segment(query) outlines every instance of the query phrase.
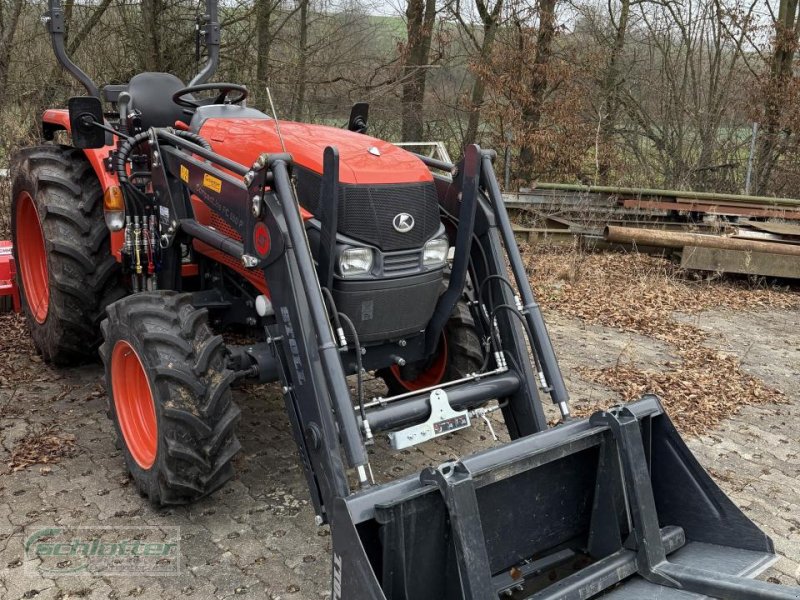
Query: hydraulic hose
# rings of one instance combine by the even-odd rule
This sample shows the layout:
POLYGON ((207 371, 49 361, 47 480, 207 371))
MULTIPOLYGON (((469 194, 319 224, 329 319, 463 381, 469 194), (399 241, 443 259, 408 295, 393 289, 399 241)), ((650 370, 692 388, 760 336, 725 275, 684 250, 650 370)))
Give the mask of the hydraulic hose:
POLYGON ((208 150, 212 150, 212 147, 208 141, 200 135, 190 131, 188 131, 170 128, 169 132, 174 135, 189 141, 208 150))

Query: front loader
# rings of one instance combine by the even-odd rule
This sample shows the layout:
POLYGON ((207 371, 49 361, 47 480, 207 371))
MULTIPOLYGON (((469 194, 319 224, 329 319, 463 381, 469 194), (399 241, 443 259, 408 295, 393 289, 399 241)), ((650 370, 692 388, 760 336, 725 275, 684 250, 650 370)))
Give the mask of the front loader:
POLYGON ((64 129, 72 143, 23 149, 14 162, 12 210, 15 258, 22 303, 37 349, 53 364, 75 364, 99 352, 104 362, 111 417, 126 464, 140 492, 157 505, 186 503, 211 494, 234 475, 232 460, 240 447, 235 428, 241 417, 230 389, 241 382, 278 382, 318 523, 331 525, 333 600, 434 600, 648 598, 798 599, 800 590, 752 580, 776 559, 771 540, 725 496, 694 458, 653 395, 579 420, 570 417, 569 398, 546 328, 526 274, 492 166, 494 153, 471 144, 457 165, 415 155, 367 135, 367 106, 356 104, 346 129, 288 122, 246 106, 248 89, 231 83, 207 83, 218 65, 219 31, 216 0, 209 0, 200 21, 209 61, 187 87, 171 73, 140 73, 127 84, 99 88, 63 52, 64 21, 60 0, 50 0, 46 21, 59 62, 85 86, 88 96, 71 98, 68 110, 48 110, 42 119, 45 139, 64 129), (498 411, 512 441, 384 484, 374 482, 366 448, 385 435, 394 452, 463 430, 498 411), (385 379, 387 395, 368 398, 362 378, 368 370, 385 379), (561 415, 557 425, 548 427, 541 396, 548 395, 561 415))

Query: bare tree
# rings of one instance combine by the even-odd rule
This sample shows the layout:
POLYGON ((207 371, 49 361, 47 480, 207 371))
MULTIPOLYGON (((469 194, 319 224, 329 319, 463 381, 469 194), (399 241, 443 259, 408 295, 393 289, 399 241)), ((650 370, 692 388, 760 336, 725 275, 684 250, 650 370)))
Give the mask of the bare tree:
MULTIPOLYGON (((539 0, 538 6, 539 24, 536 38, 534 59, 530 71, 529 100, 524 106, 522 113, 523 131, 529 134, 539 128, 545 96, 548 86, 548 69, 553 53, 553 43, 556 31, 556 8, 557 0, 539 0)), ((532 146, 525 134, 520 150, 518 171, 521 179, 529 179, 534 171, 534 155, 532 146)), ((516 23, 521 44, 524 38, 522 31, 523 25, 518 19, 516 23)))
POLYGON ((145 36, 145 43, 140 45, 142 52, 142 63, 146 71, 159 71, 163 70, 162 63, 161 30, 161 17, 164 7, 163 0, 142 0, 141 5, 141 14, 143 29, 145 36))
POLYGON ((705 189, 726 180, 726 186, 735 187, 732 175, 743 140, 737 128, 723 125, 744 114, 742 96, 737 94, 744 72, 740 38, 733 39, 725 22, 727 17, 718 0, 696 0, 684 5, 669 3, 635 5, 642 27, 631 41, 639 58, 629 66, 619 95, 629 121, 622 132, 626 146, 643 168, 664 185, 673 188, 694 186, 705 189))
POLYGON ((598 109, 598 124, 596 152, 597 176, 601 183, 606 183, 611 169, 611 164, 608 150, 613 146, 612 139, 616 131, 620 109, 620 99, 619 88, 622 83, 622 63, 630 16, 631 5, 637 2, 630 0, 620 0, 619 7, 619 14, 615 17, 611 2, 608 6, 608 16, 613 29, 613 39, 606 66, 600 84, 601 103, 598 109))
POLYGON ((0 0, 0 108, 1 110, 5 99, 5 92, 8 81, 9 69, 14 39, 24 4, 24 0, 0 0))
POLYGON ((407 39, 404 50, 404 68, 402 96, 402 140, 407 141, 423 141, 424 120, 423 103, 425 95, 426 83, 432 38, 436 15, 436 0, 407 0, 406 21, 407 39))
POLYGON ((790 131, 782 122, 787 111, 787 104, 790 100, 788 92, 793 78, 792 69, 800 38, 800 20, 798 16, 799 0, 780 0, 778 16, 773 15, 774 33, 773 49, 768 73, 763 89, 763 118, 756 159, 755 186, 756 193, 764 193, 768 187, 773 170, 778 159, 785 150, 790 131))
POLYGON ((308 45, 309 23, 309 0, 299 0, 299 22, 298 61, 296 69, 296 79, 297 81, 296 90, 292 100, 292 117, 295 121, 299 121, 303 114, 308 76, 308 68, 309 49, 308 45))
MULTIPOLYGON (((493 6, 486 0, 474 0, 481 26, 479 31, 472 22, 468 22, 462 9, 461 0, 456 0, 448 6, 451 13, 457 20, 476 54, 472 62, 473 69, 478 72, 489 63, 497 33, 502 21, 504 0, 496 0, 493 6)), ((478 74, 474 79, 469 96, 468 107, 469 113, 467 127, 462 140, 463 147, 478 140, 478 134, 481 117, 481 111, 486 91, 485 79, 478 74)))

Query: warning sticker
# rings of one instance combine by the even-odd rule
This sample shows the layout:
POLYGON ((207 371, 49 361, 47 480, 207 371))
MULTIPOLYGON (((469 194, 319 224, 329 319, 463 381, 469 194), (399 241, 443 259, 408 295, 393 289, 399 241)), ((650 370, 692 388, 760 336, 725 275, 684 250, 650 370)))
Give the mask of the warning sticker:
POLYGON ((180 179, 186 183, 190 182, 189 181, 189 172, 188 168, 184 165, 180 165, 180 179))
POLYGON ((203 178, 203 186, 217 193, 221 192, 222 181, 218 178, 206 173, 203 178))

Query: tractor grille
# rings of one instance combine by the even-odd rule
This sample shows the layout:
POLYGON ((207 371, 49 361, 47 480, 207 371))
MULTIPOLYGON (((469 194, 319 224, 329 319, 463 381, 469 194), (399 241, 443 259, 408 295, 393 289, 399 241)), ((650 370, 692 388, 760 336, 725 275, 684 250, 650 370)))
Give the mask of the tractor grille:
POLYGON ((214 211, 210 211, 211 216, 208 225, 233 240, 241 242, 242 238, 240 234, 223 219, 224 218, 214 211))
POLYGON ((390 279, 391 285, 378 285, 372 281, 356 282, 337 279, 334 284, 333 294, 337 308, 352 320, 362 344, 399 338, 418 333, 425 328, 433 313, 441 290, 442 282, 441 271, 414 276, 390 279), (403 309, 397 310, 400 305, 403 309))
MULTIPOLYGON (((339 184, 338 230, 341 234, 376 246, 384 251, 393 251, 420 247, 435 234, 440 225, 438 198, 434 182, 419 182, 421 183, 375 185, 339 184), (409 213, 416 223, 410 232, 400 233, 395 230, 392 223, 395 216, 400 213, 409 213)), ((320 176, 305 169, 297 169, 297 190, 299 203, 316 216, 320 216, 320 176)))
POLYGON ((412 251, 389 253, 383 255, 383 273, 389 275, 401 275, 419 272, 421 267, 421 254, 420 250, 416 249, 412 251))

